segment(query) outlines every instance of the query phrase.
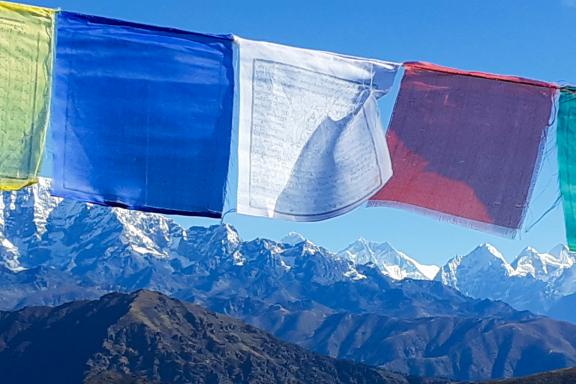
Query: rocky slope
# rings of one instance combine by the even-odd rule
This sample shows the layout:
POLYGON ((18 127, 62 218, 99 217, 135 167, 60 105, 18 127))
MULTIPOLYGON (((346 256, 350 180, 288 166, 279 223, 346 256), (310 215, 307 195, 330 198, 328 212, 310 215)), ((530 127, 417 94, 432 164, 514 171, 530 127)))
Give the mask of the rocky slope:
POLYGON ((227 317, 208 312, 198 306, 186 304, 154 292, 140 291, 133 294, 110 294, 97 301, 73 302, 57 308, 29 308, 16 312, 0 312, 0 370, 3 384, 21 384, 45 382, 54 383, 94 383, 105 380, 120 381, 147 381, 157 383, 359 383, 408 384, 413 381, 403 376, 357 364, 332 359, 315 354, 293 345, 282 342, 259 330, 227 317))
POLYGON ((576 369, 565 369, 567 370, 562 370, 528 377, 498 381, 484 384, 571 384, 576 383, 576 369))

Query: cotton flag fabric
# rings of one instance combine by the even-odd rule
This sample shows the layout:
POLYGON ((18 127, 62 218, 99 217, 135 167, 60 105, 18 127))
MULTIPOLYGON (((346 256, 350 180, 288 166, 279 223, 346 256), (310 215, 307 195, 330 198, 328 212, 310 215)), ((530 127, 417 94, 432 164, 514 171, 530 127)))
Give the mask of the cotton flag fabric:
POLYGON ((48 122, 53 58, 53 41, 54 11, 48 9, 0 2, 0 180, 0 190, 7 191, 20 189, 36 182, 44 149, 46 131, 48 122))
POLYGON ((560 92, 557 132, 558 162, 559 168, 559 178, 564 210, 567 240, 570 251, 576 251, 576 154, 574 150, 576 147, 576 88, 565 88, 560 92))
POLYGON ((233 40, 231 36, 205 35, 65 12, 58 15, 58 37, 55 74, 55 89, 52 125, 53 179, 53 195, 100 204, 156 212, 213 217, 222 217, 231 141, 234 72, 233 67, 233 40))
POLYGON ((399 94, 387 135, 387 140, 391 153, 394 176, 373 199, 371 205, 400 205, 414 208, 474 227, 512 236, 521 226, 533 184, 533 180, 549 122, 556 89, 553 85, 519 78, 461 71, 424 63, 407 63, 399 94))
POLYGON ((392 174, 383 128, 380 121, 377 99, 388 92, 393 83, 398 68, 395 64, 236 38, 239 49, 238 178, 237 211, 243 214, 299 221, 318 221, 341 215, 364 203, 385 184, 392 174))

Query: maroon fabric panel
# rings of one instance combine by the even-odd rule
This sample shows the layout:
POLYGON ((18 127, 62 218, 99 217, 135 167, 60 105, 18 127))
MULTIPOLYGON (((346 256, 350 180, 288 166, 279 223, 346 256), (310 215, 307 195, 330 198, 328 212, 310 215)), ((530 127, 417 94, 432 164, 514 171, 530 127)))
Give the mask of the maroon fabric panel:
POLYGON ((392 159, 394 175, 388 184, 372 199, 377 202, 391 202, 405 204, 511 231, 518 229, 522 223, 540 153, 540 148, 548 126, 556 86, 523 79, 465 72, 419 63, 406 65, 405 74, 387 137, 392 159))

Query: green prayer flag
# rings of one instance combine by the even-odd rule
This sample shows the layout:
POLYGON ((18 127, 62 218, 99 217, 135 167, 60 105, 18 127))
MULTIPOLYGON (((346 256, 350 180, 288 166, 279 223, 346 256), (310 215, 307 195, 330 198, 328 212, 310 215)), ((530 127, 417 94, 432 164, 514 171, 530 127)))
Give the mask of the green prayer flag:
POLYGON ((53 60, 54 10, 10 3, 0 2, 0 190, 17 190, 36 182, 42 157, 50 108, 51 75, 53 60))
POLYGON ((566 230, 568 245, 571 251, 576 251, 576 150, 576 89, 565 88, 561 90, 559 105, 560 104, 558 117, 557 136, 558 154, 559 174, 560 186, 563 202, 566 230))

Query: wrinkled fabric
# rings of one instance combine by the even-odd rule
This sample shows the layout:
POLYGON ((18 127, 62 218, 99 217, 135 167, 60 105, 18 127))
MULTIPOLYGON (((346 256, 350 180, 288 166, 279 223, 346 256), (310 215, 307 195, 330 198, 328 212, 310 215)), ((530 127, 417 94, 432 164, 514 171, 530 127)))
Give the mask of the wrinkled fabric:
POLYGON ((405 68, 405 73, 387 136, 388 143, 391 153, 394 176, 373 199, 372 205, 401 205, 423 210, 481 229, 487 229, 506 235, 514 235, 522 224, 543 142, 549 123, 555 90, 553 85, 518 78, 467 72, 420 63, 408 63, 405 68))
POLYGON ((0 2, 0 182, 0 190, 8 191, 20 189, 37 181, 45 143, 45 138, 49 115, 51 80, 52 73, 54 10, 0 2))
POLYGON ((148 211, 212 217, 222 217, 230 151, 233 96, 233 41, 231 37, 192 33, 70 13, 62 12, 58 18, 58 40, 56 57, 54 106, 52 123, 53 179, 53 195, 96 203, 148 211))
POLYGON ((386 94, 393 84, 398 64, 349 57, 328 53, 236 38, 239 48, 239 122, 237 211, 244 214, 299 221, 319 221, 341 215, 364 203, 385 184, 392 174, 389 157, 376 99, 386 94))
POLYGON ((576 251, 576 153, 573 153, 576 146, 576 88, 568 88, 561 91, 559 102, 559 108, 557 130, 558 164, 559 168, 559 179, 564 211, 567 241, 569 247, 571 251, 576 251))

